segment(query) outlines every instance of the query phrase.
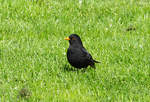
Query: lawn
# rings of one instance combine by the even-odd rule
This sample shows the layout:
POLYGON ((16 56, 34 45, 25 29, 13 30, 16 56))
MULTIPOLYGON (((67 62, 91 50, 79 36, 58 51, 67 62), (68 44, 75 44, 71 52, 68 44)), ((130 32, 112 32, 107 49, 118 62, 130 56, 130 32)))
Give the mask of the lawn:
POLYGON ((0 0, 0 102, 149 102, 150 100, 150 0, 0 0), (96 64, 96 69, 88 67, 85 72, 82 70, 75 70, 68 62, 66 56, 66 52, 69 45, 68 41, 63 40, 72 33, 76 33, 80 36, 86 49, 90 52, 93 58, 101 62, 100 64, 96 64))

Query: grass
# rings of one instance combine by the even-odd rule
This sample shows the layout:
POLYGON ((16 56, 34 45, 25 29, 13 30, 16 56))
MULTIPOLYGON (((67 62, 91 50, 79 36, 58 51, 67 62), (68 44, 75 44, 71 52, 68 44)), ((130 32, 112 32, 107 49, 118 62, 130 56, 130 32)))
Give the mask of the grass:
POLYGON ((48 102, 52 101, 57 102, 106 102, 148 102, 150 99, 150 4, 149 0, 136 0, 138 1, 130 0, 82 0, 82 4, 77 0, 4 0, 0 0, 0 75, 0 102, 7 102, 48 102), (72 67, 69 64, 66 58, 66 53, 69 43, 63 39, 70 34, 75 32, 81 36, 84 45, 92 55, 94 59, 101 61, 101 64, 96 64, 96 68, 95 70, 89 67, 83 74, 83 70, 74 71, 72 67), (128 31, 129 27, 136 28, 133 30, 128 31))

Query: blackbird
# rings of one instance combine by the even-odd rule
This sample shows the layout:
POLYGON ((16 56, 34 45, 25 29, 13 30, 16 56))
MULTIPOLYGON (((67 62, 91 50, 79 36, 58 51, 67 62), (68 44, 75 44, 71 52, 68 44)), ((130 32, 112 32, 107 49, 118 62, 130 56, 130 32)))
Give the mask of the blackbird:
POLYGON ((90 53, 88 53, 88 52, 84 47, 80 38, 77 34, 72 34, 68 37, 64 39, 67 40, 69 40, 69 47, 67 51, 67 58, 69 63, 74 67, 79 69, 83 68, 87 68, 89 65, 94 68, 95 68, 95 63, 101 63, 93 59, 90 53))

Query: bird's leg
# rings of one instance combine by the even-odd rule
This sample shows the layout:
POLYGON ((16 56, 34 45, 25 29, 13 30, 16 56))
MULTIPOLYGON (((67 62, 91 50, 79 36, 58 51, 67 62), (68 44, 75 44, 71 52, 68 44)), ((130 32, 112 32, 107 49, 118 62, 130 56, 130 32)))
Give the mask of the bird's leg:
POLYGON ((87 68, 84 68, 80 71, 83 73, 85 73, 87 68))

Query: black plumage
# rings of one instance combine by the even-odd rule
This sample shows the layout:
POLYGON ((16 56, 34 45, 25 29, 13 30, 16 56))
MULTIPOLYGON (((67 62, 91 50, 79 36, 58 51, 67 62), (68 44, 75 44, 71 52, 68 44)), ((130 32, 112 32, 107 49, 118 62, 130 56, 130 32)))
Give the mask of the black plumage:
POLYGON ((67 51, 67 58, 69 63, 74 67, 79 69, 83 68, 87 68, 89 65, 94 68, 95 68, 95 63, 99 63, 99 62, 93 59, 90 53, 88 53, 88 52, 84 47, 80 38, 77 34, 72 34, 68 37, 64 39, 67 40, 69 40, 69 47, 67 51))

